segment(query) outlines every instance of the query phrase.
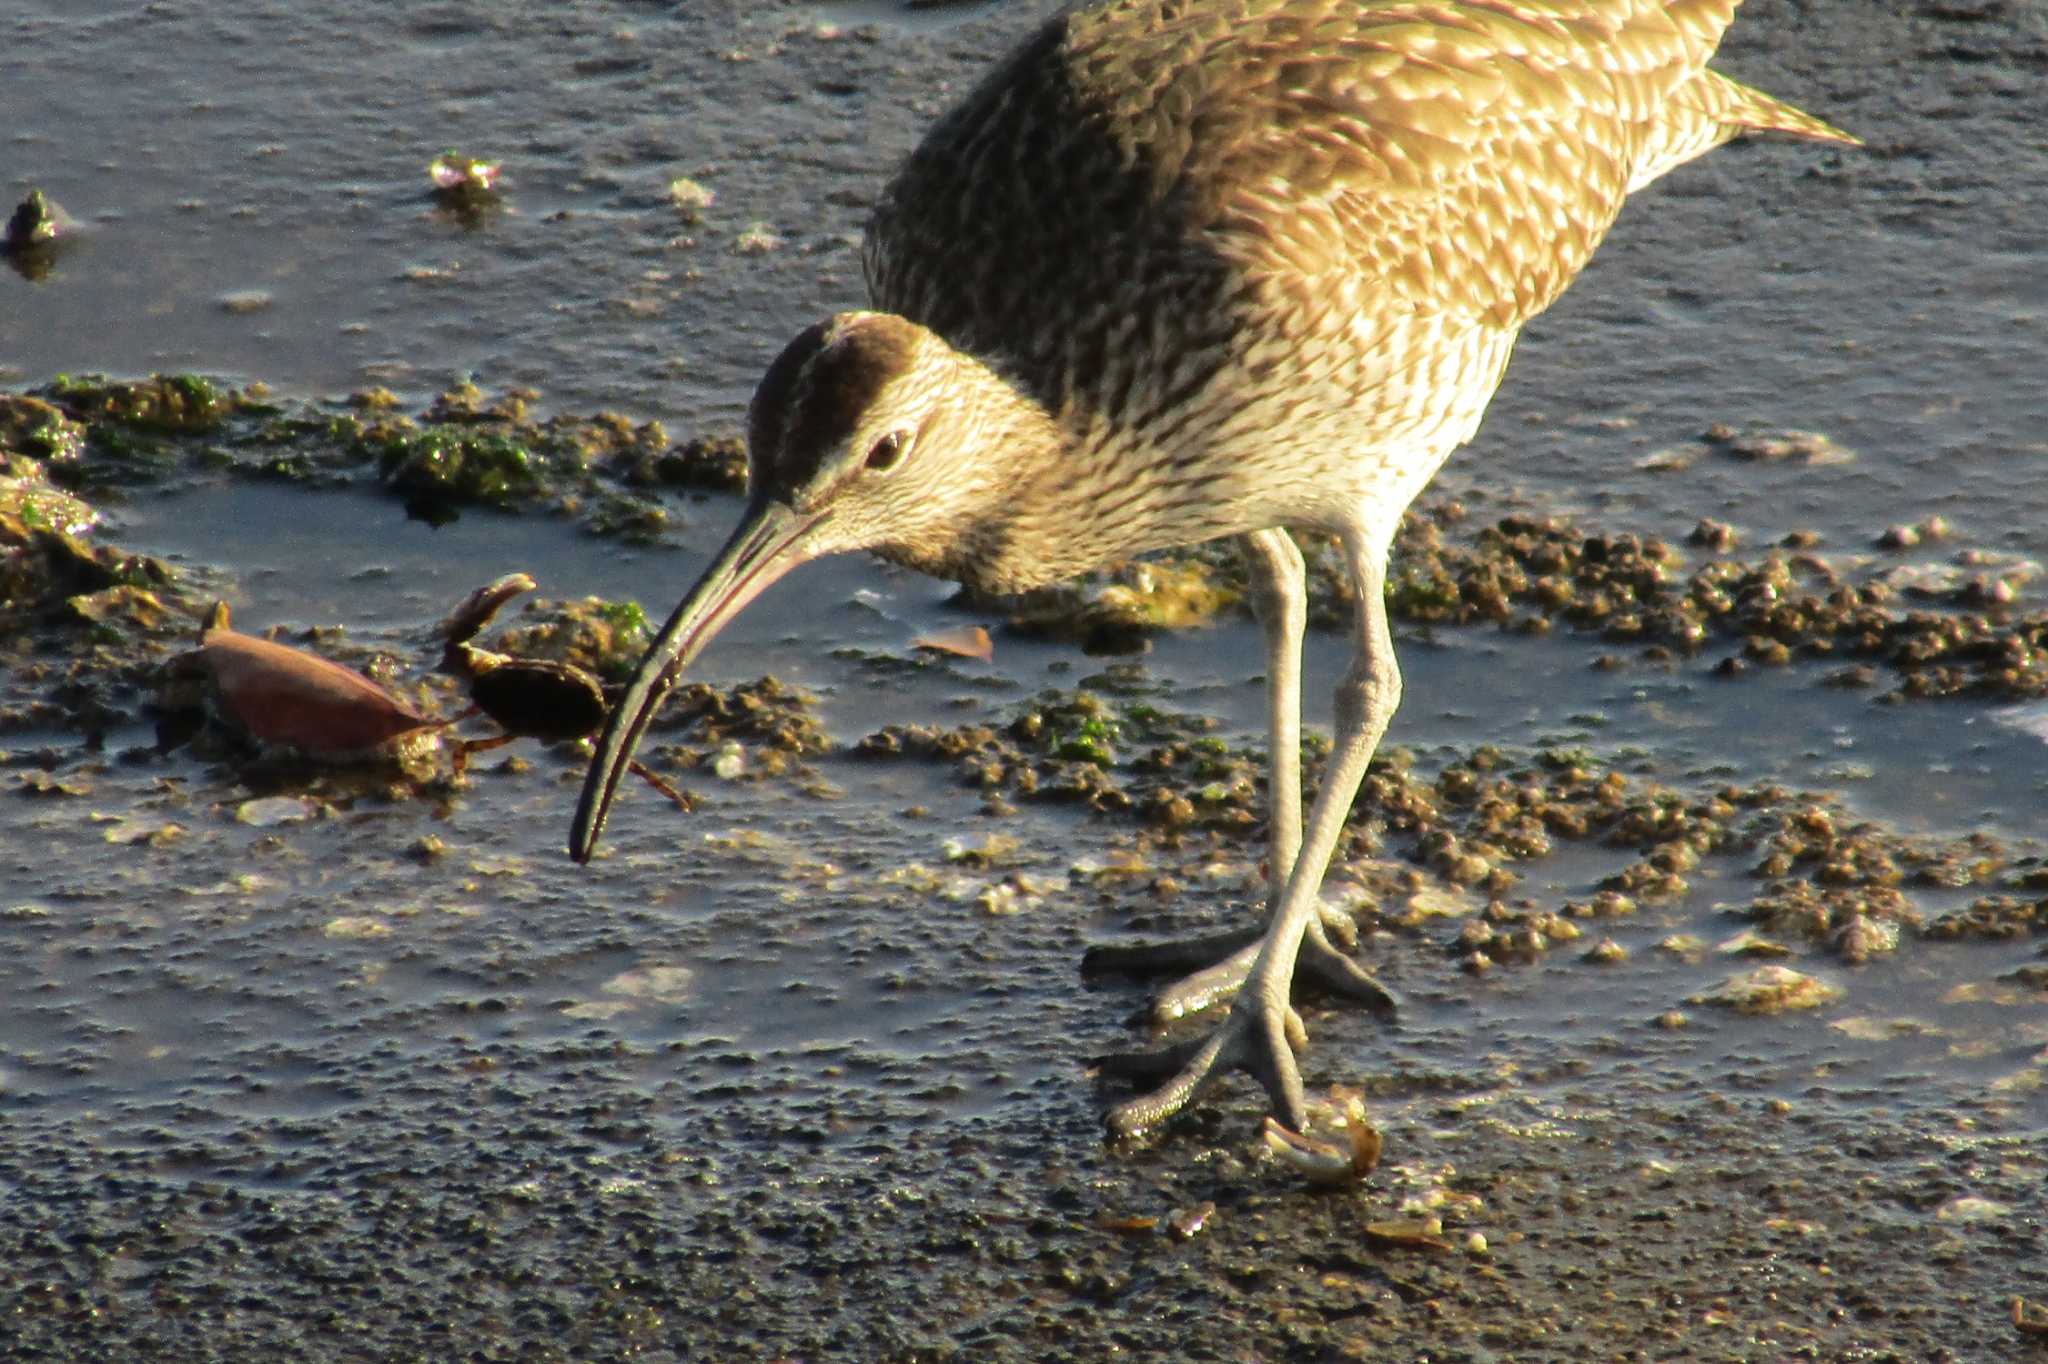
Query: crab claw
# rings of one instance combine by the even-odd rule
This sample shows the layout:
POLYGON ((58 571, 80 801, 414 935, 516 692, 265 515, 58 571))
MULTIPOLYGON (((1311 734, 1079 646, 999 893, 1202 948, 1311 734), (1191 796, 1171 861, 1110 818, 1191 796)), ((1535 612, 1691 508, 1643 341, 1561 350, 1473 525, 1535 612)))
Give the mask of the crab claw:
POLYGON ((1383 1141, 1377 1129, 1368 1122, 1363 1102, 1355 1095, 1347 1097, 1343 1114, 1349 1147, 1291 1130, 1269 1115, 1264 1121, 1263 1139, 1275 1156, 1297 1169, 1313 1184, 1344 1185, 1359 1182, 1378 1165, 1383 1141))
POLYGON ((469 594, 446 619, 436 626, 435 634, 452 649, 472 639, 495 615, 508 600, 536 588, 536 580, 524 572, 515 572, 501 577, 469 594))

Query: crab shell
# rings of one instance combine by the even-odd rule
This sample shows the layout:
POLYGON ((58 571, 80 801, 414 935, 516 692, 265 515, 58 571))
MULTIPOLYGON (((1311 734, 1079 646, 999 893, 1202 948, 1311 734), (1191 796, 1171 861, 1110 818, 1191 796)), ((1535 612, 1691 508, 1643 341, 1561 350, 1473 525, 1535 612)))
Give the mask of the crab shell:
POLYGON ((554 742, 578 739, 599 729, 608 714, 600 684, 590 674, 572 665, 547 660, 510 658, 464 647, 470 672, 469 692, 472 702, 508 734, 554 742))
POLYGON ((210 681, 221 717, 264 744, 289 745, 311 756, 333 760, 387 755, 449 722, 423 716, 377 683, 357 672, 322 657, 225 628, 209 628, 202 633, 200 647, 179 659, 180 671, 192 666, 210 681))

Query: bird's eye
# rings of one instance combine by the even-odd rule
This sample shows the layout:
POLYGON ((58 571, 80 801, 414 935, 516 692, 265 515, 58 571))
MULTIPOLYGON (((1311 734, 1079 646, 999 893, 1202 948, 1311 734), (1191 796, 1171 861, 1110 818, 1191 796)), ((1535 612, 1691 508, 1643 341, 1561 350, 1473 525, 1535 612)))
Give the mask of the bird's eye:
POLYGON ((879 438, 870 449, 866 461, 866 468, 876 471, 885 471, 895 466, 901 460, 906 440, 901 433, 893 432, 879 438))

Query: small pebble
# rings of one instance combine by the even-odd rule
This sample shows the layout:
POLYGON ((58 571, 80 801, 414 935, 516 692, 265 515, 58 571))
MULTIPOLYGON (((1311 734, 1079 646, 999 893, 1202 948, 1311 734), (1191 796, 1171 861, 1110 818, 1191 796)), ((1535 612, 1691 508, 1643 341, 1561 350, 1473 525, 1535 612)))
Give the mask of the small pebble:
POLYGON ((1690 1003, 1711 1004, 1753 1015, 1770 1015, 1819 1007, 1842 997, 1841 987, 1781 965, 1766 965, 1728 978, 1715 990, 1691 999, 1690 1003))
POLYGON ((221 296, 218 301, 221 308, 229 314, 242 315, 265 311, 274 306, 274 295, 267 291, 255 289, 233 291, 221 296))
POLYGON ((678 177, 670 182, 668 189, 670 200, 685 223, 694 223, 700 221, 703 212, 715 203, 716 195, 713 190, 688 177, 678 177))
POLYGON ((1619 963, 1626 960, 1629 954, 1627 949, 1610 936, 1601 940, 1583 954, 1582 960, 1592 963, 1605 965, 1619 963))
POLYGON ((756 222, 749 225, 734 238, 733 249, 736 253, 746 255, 758 255, 771 253, 780 249, 784 245, 783 238, 764 222, 756 222))
POLYGON ((1687 537, 1690 544, 1718 551, 1723 551, 1734 548, 1741 538, 1731 525, 1708 518, 1701 518, 1687 537))

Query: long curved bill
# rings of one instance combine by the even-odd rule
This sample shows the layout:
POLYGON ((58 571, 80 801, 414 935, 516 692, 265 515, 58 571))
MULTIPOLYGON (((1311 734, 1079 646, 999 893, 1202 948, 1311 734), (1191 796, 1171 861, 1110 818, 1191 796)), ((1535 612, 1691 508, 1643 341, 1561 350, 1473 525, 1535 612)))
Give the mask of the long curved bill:
POLYGON ((585 863, 594 851, 619 784, 642 737, 665 698, 702 647, 762 591, 793 568, 815 556, 805 540, 820 518, 763 498, 752 503, 728 542, 669 619, 642 661, 624 697, 612 711, 586 778, 569 839, 570 857, 585 863))

